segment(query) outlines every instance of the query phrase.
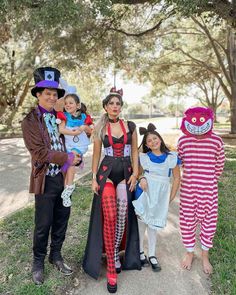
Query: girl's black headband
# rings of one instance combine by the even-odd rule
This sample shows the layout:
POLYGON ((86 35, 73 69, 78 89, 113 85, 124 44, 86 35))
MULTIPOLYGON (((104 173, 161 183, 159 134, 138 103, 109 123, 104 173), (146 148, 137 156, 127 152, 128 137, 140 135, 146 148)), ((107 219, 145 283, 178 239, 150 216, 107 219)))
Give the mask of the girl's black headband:
POLYGON ((140 127, 139 130, 140 135, 145 135, 149 132, 152 132, 156 130, 156 128, 154 124, 150 123, 149 123, 147 127, 148 128, 142 127, 140 127))

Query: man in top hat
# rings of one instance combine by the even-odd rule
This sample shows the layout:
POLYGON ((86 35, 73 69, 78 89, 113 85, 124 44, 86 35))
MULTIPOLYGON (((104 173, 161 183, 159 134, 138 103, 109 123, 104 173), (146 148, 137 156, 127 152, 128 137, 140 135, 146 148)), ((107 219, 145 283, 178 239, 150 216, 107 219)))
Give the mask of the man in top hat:
POLYGON ((35 225, 33 243, 33 262, 32 273, 34 283, 38 285, 43 284, 43 280, 44 260, 47 252, 48 238, 51 229, 51 238, 49 260, 59 271, 66 275, 72 274, 72 270, 64 263, 61 253, 62 245, 65 237, 70 211, 70 207, 63 207, 61 195, 64 188, 64 183, 63 174, 70 165, 75 165, 79 163, 80 158, 72 153, 67 153, 65 149, 64 140, 58 131, 58 126, 56 123, 56 112, 54 108, 58 98, 63 97, 65 92, 64 89, 59 88, 59 83, 60 71, 54 68, 48 67, 35 69, 34 74, 35 86, 31 91, 32 95, 38 99, 38 105, 24 119, 22 123, 23 136, 25 144, 31 155, 31 161, 32 167, 30 181, 30 193, 35 193, 35 225))

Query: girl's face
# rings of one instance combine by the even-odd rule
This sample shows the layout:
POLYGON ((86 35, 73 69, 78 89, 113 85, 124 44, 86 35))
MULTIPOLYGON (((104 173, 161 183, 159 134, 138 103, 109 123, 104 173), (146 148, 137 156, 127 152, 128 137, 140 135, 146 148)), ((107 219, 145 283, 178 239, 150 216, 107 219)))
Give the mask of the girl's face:
POLYGON ((80 103, 76 103, 73 97, 69 96, 67 98, 66 96, 65 103, 65 111, 73 115, 76 114, 77 109, 81 108, 80 107, 80 103))
POLYGON ((153 151, 160 151, 161 141, 159 137, 157 135, 153 134, 148 134, 147 138, 146 139, 146 146, 153 151))
POLYGON ((113 98, 112 96, 108 103, 109 104, 105 105, 105 109, 107 112, 109 116, 114 117, 118 117, 121 111, 121 103, 119 99, 120 98, 118 98, 114 96, 113 98))

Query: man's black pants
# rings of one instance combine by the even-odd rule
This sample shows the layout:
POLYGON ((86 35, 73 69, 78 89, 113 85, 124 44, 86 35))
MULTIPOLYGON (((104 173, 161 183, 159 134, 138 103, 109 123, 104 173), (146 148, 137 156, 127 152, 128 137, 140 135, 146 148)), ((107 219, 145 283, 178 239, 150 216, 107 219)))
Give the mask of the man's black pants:
POLYGON ((51 229, 51 238, 50 251, 49 258, 55 261, 58 260, 62 260, 61 251, 62 245, 65 238, 66 231, 70 214, 70 207, 63 207, 62 201, 61 194, 64 188, 64 181, 61 172, 54 177, 46 176, 45 183, 45 188, 44 193, 39 195, 35 195, 35 224, 33 246, 33 252, 34 256, 33 265, 33 271, 35 270, 42 269, 44 265, 44 260, 47 253, 47 249, 49 233, 51 229))

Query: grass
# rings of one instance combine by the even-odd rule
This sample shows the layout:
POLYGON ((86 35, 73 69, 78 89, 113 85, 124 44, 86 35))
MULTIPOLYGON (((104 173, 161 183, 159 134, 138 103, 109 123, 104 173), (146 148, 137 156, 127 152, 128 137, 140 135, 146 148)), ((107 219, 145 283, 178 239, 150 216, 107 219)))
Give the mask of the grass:
MULTIPOLYGON (((32 246, 32 235, 34 211, 33 208, 28 208, 16 213, 5 219, 0 223, 0 294, 5 295, 57 295, 66 294, 66 291, 70 290, 78 284, 78 277, 81 270, 81 265, 86 239, 92 194, 90 187, 90 176, 80 180, 79 186, 73 196, 73 202, 72 211, 67 232, 67 237, 63 249, 63 255, 75 271, 74 276, 68 277, 62 277, 46 260, 45 269, 45 284, 39 288, 32 283, 31 276, 32 246)), ((217 295, 236 295, 236 190, 236 184, 235 180, 236 170, 236 148, 228 147, 226 150, 227 159, 224 172, 219 183, 219 216, 217 232, 214 241, 214 247, 211 251, 211 260, 215 271, 211 277, 212 283, 212 294, 217 295)))
POLYGON ((212 284, 213 294, 222 295, 220 294, 235 295, 236 293, 236 184, 235 180, 236 170, 236 147, 232 148, 226 148, 226 153, 227 157, 224 171, 219 184, 219 215, 217 227, 217 233, 214 240, 214 247, 211 252, 211 258, 214 268, 214 272, 212 276, 212 284))
POLYGON ((45 261, 45 283, 40 287, 35 286, 31 278, 32 246, 32 236, 34 213, 34 209, 30 207, 18 212, 3 220, 0 224, 0 294, 5 295, 43 295, 62 294, 74 284, 75 276, 79 273, 85 245, 86 239, 92 194, 89 181, 90 177, 85 177, 83 180, 83 188, 80 184, 73 195, 73 204, 67 232, 67 236, 63 248, 63 255, 68 263, 75 271, 75 275, 70 277, 64 277, 48 263, 47 258, 45 261))

